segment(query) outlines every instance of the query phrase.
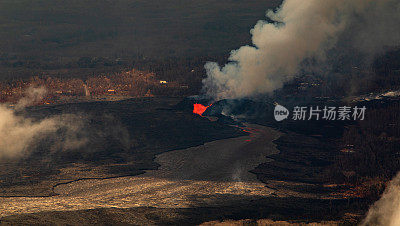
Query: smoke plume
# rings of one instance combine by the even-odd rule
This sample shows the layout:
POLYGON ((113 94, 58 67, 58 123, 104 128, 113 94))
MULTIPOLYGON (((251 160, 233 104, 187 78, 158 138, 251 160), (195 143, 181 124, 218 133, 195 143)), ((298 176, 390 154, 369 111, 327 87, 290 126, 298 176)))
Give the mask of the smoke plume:
POLYGON ((38 115, 43 115, 40 117, 30 117, 28 113, 32 111, 26 109, 27 106, 31 106, 40 102, 47 92, 44 87, 31 87, 26 90, 24 97, 19 100, 13 109, 5 104, 0 104, 0 160, 5 159, 20 158, 27 157, 35 152, 37 156, 44 155, 49 156, 60 156, 73 155, 81 152, 88 155, 97 151, 107 150, 113 148, 121 148, 128 151, 132 145, 128 130, 113 115, 103 114, 98 114, 92 115, 82 112, 75 112, 71 114, 63 112, 59 114, 46 113, 43 109, 38 111, 38 115), (43 117, 44 113, 47 117, 43 117))
POLYGON ((46 119, 36 122, 31 119, 16 115, 14 110, 10 109, 3 105, 0 105, 0 158, 7 158, 18 157, 24 154, 33 143, 34 141, 43 137, 50 133, 57 131, 58 124, 55 120, 51 119, 46 119))
POLYGON ((212 61, 206 64, 207 78, 203 80, 204 90, 207 95, 215 99, 248 97, 259 94, 269 93, 282 87, 284 83, 291 80, 302 68, 303 63, 308 59, 320 65, 326 65, 332 59, 332 55, 346 55, 348 59, 359 58, 366 60, 370 59, 386 50, 400 45, 400 5, 399 0, 285 0, 275 12, 270 10, 266 14, 269 21, 260 20, 251 31, 253 46, 244 46, 231 52, 228 63, 222 67, 212 61))
POLYGON ((380 200, 377 201, 370 209, 368 213, 366 218, 362 224, 363 225, 377 225, 396 226, 400 225, 400 174, 398 174, 390 183, 380 200))
POLYGON ((15 106, 16 111, 17 110, 20 110, 30 105, 40 102, 45 96, 47 92, 46 88, 42 86, 41 87, 37 87, 32 86, 28 87, 23 98, 21 98, 15 106))
POLYGON ((44 87, 30 87, 23 98, 16 104, 14 110, 5 104, 0 104, 0 159, 7 158, 14 158, 21 157, 28 154, 37 144, 46 139, 59 140, 50 148, 56 148, 59 150, 67 150, 79 148, 86 143, 86 139, 81 137, 77 137, 77 131, 79 131, 82 125, 82 121, 77 116, 65 114, 42 119, 34 119, 26 116, 20 112, 25 107, 38 102, 44 97, 46 90, 44 87))

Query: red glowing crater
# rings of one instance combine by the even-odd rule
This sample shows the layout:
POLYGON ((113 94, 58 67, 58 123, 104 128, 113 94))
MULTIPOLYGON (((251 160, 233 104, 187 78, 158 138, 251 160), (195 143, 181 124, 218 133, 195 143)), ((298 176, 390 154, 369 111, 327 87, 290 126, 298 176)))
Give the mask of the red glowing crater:
POLYGON ((202 115, 207 109, 207 108, 211 106, 212 105, 207 106, 201 105, 203 104, 196 104, 198 103, 194 104, 193 113, 202 116, 202 115))

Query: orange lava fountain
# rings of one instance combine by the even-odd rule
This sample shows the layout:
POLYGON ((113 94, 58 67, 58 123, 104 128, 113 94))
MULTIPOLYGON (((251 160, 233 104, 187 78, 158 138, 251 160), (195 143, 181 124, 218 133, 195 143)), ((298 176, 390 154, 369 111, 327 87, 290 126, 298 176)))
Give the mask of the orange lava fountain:
POLYGON ((198 103, 194 104, 193 113, 202 116, 202 115, 207 109, 207 108, 211 106, 212 105, 207 106, 201 105, 203 104, 196 104, 198 103))

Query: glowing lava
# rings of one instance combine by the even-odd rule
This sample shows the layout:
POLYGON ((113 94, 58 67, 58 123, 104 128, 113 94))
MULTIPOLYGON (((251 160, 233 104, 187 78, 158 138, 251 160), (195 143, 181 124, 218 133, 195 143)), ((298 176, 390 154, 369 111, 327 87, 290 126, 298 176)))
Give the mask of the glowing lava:
POLYGON ((207 106, 201 105, 203 104, 196 104, 198 103, 194 104, 194 106, 193 113, 202 116, 202 115, 207 109, 207 108, 211 106, 212 105, 207 106))
MULTIPOLYGON (((250 134, 249 137, 252 138, 254 137, 256 133, 260 132, 260 130, 252 128, 247 127, 243 128, 241 127, 237 127, 239 128, 243 129, 241 130, 243 131, 250 134)), ((244 141, 248 142, 250 142, 253 140, 251 139, 248 139, 244 141)))

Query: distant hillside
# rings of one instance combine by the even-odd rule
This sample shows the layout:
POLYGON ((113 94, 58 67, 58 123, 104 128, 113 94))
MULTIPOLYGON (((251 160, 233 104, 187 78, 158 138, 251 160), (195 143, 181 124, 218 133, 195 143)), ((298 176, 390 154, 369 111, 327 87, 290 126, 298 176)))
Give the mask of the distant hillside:
POLYGON ((250 36, 249 31, 259 19, 263 19, 266 9, 278 6, 282 0, 249 0, 245 1, 229 0, 77 0, 39 0, 35 1, 25 0, 1 0, 0 5, 0 60, 1 69, 3 78, 19 76, 25 76, 45 70, 59 70, 65 68, 88 68, 114 67, 134 60, 163 59, 169 57, 179 57, 214 56, 225 54, 245 43, 249 43, 250 36))

